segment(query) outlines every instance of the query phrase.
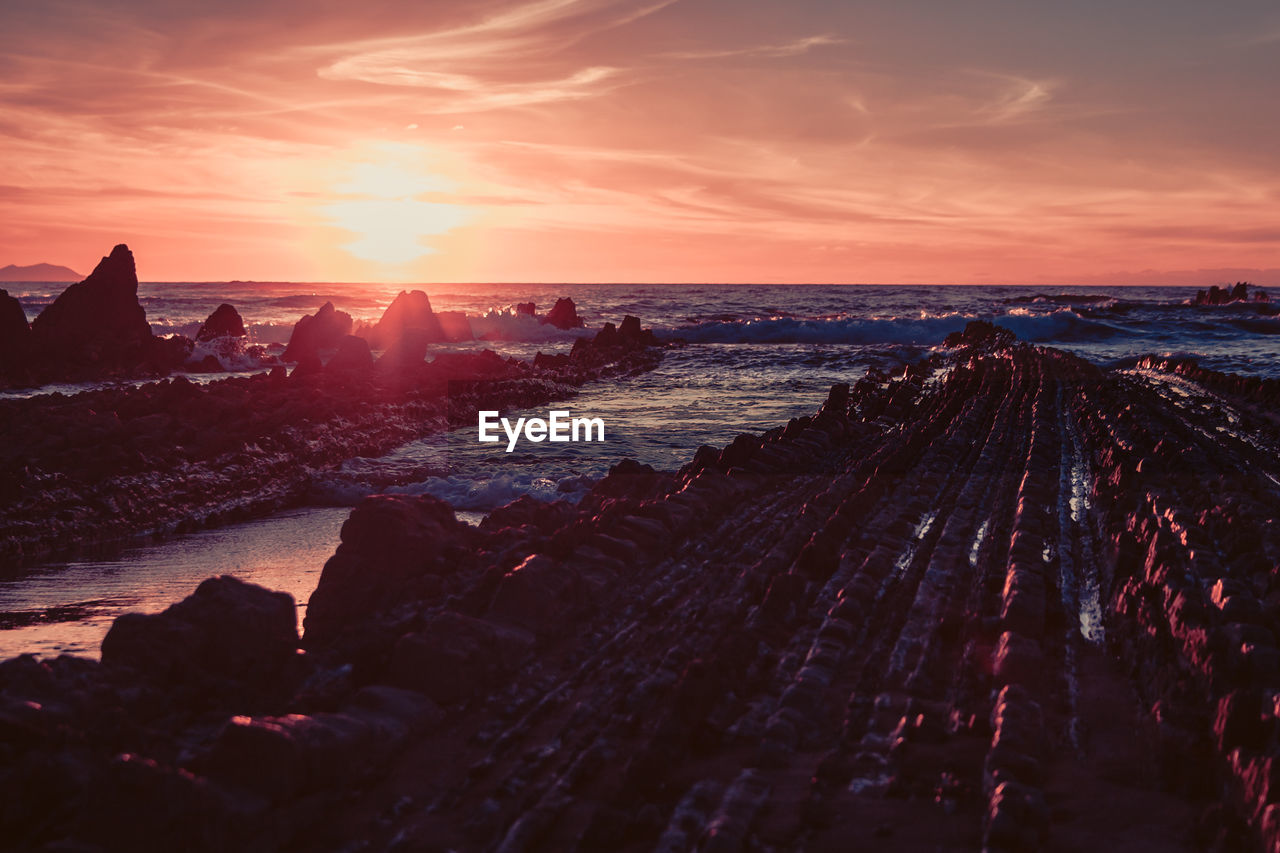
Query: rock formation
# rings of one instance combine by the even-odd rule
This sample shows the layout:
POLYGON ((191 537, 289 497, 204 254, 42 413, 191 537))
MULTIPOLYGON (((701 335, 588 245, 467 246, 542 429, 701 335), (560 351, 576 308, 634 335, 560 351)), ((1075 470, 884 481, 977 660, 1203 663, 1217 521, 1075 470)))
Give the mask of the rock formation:
MULTIPOLYGON (((1208 306, 1221 305, 1242 302, 1247 302, 1251 300, 1249 292, 1250 284, 1246 282, 1237 282, 1232 288, 1223 288, 1216 285, 1212 286, 1206 291, 1198 291, 1192 303, 1198 306, 1208 306)), ((1256 288, 1252 296, 1252 301, 1265 303, 1270 301, 1268 294, 1260 288, 1256 288)))
POLYGON ((280 359, 287 362, 300 362, 319 359, 320 351, 336 348, 345 336, 351 333, 353 322, 351 316, 345 312, 337 311, 332 302, 327 302, 313 315, 305 315, 295 325, 288 344, 280 359))
POLYGON ((224 302, 204 321, 197 333, 195 340, 199 342, 205 342, 222 337, 244 337, 246 332, 242 319, 234 307, 224 302))
POLYGON ((575 304, 570 297, 558 298, 553 308, 539 321, 544 324, 548 324, 560 329, 566 330, 576 328, 582 328, 585 324, 582 318, 578 316, 575 304))
POLYGON ((33 358, 46 363, 83 367, 136 366, 147 359, 153 338, 143 309, 137 298, 138 280, 133 256, 126 245, 116 246, 84 281, 71 285, 37 316, 31 325, 31 344, 33 358))
POLYGON ((341 340, 336 351, 324 368, 327 373, 348 372, 357 373, 368 370, 373 367, 374 361, 368 344, 365 339, 352 335, 348 335, 341 340))
POLYGON ((417 330, 429 342, 442 341, 446 339, 439 320, 433 311, 427 294, 420 290, 400 292, 374 327, 364 335, 374 350, 386 350, 399 341, 411 330, 417 330))
POLYGON ((30 340, 30 329, 25 313, 19 301, 4 290, 0 289, 0 375, 7 374, 25 365, 27 359, 30 340))
POLYGON ((477 530, 433 498, 373 497, 354 511, 311 599, 293 696, 241 713, 163 690, 104 651, 104 663, 18 659, 0 665, 0 731, 7 761, 0 769, 0 835, 20 847, 144 846, 300 848, 535 850, 1276 849, 1280 825, 1272 784, 1280 758, 1275 692, 1280 688, 1280 525, 1276 518, 1280 437, 1273 411, 1280 385, 1213 373, 1190 362, 1153 359, 1110 373, 1062 352, 1027 346, 975 325, 945 354, 833 388, 818 412, 719 448, 703 447, 679 473, 620 464, 576 507, 513 504, 477 530))
POLYGON ((441 327, 441 332, 445 340, 451 342, 469 341, 474 339, 474 334, 465 313, 460 311, 442 311, 434 313, 441 327))

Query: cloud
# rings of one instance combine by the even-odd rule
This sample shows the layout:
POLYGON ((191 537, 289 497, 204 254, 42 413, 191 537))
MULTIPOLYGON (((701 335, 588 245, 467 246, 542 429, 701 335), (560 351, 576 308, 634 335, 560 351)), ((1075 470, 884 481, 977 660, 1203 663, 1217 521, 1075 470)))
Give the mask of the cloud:
POLYGON ((739 57, 766 58, 782 58, 802 55, 817 47, 832 45, 848 44, 850 40, 831 34, 824 34, 794 39, 788 42, 737 48, 668 52, 660 55, 661 59, 676 60, 701 60, 739 57))
POLYGON ((617 75, 619 69, 606 67, 588 67, 562 78, 514 83, 502 83, 487 81, 478 76, 413 68, 409 65, 387 64, 394 61, 385 56, 374 58, 363 56, 341 61, 321 71, 321 76, 339 80, 356 80, 388 86, 412 87, 434 91, 440 95, 436 100, 420 102, 418 109, 423 113, 446 114, 467 113, 591 97, 605 93, 608 89, 600 84, 617 75))

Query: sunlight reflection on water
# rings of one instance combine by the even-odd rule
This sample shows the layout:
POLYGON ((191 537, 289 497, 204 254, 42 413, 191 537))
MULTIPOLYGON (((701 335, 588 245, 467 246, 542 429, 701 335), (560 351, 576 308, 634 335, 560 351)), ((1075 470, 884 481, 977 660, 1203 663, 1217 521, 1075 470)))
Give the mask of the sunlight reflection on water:
POLYGON ((351 511, 346 507, 294 509, 255 521, 186 535, 155 545, 129 549, 110 559, 47 564, 20 576, 0 580, 0 610, 11 622, 38 619, 52 607, 62 610, 48 615, 54 620, 71 618, 67 621, 36 621, 0 631, 0 659, 29 652, 45 658, 65 653, 97 658, 102 639, 116 617, 128 611, 157 612, 187 596, 207 577, 226 574, 292 595, 299 606, 299 625, 324 564, 337 547, 341 526, 351 511))

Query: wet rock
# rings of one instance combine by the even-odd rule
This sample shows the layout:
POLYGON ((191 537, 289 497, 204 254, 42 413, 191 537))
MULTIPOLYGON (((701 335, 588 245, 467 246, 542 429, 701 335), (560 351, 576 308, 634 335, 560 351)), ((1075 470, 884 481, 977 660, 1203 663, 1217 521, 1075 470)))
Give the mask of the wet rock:
POLYGON ((223 337, 245 337, 246 331, 241 316, 232 305, 225 303, 219 305, 211 315, 206 319, 197 332, 195 340, 200 343, 223 337))

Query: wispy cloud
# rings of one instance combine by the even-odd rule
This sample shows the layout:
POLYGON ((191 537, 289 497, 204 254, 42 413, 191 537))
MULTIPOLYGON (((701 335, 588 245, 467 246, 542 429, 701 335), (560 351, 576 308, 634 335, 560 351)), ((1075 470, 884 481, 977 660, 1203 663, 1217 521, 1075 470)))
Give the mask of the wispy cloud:
POLYGON ((833 34, 823 34, 794 39, 786 42, 734 48, 668 52, 660 55, 661 59, 676 60, 699 60, 737 57, 750 58, 783 58, 803 55, 815 48, 824 46, 848 44, 849 40, 833 34))

